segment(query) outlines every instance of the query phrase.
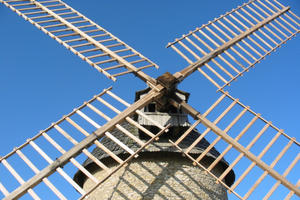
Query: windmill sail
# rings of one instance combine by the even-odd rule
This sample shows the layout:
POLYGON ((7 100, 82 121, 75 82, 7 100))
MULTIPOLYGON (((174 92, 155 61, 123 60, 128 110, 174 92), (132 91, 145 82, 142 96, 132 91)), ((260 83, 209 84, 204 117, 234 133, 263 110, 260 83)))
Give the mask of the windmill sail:
MULTIPOLYGON (((19 198, 25 194, 29 195, 34 199, 40 199, 38 193, 40 190, 35 188, 44 187, 43 192, 51 193, 60 199, 69 199, 72 192, 76 195, 82 198, 90 193, 115 172, 133 158, 161 134, 168 130, 164 127, 139 111, 139 108, 144 106, 147 102, 145 98, 135 106, 129 104, 111 92, 111 88, 108 88, 68 114, 35 136, 19 147, 0 159, 1 175, 0 186, 0 190, 3 194, 5 199, 14 199, 19 198), (100 180, 96 178, 84 167, 80 163, 77 159, 82 160, 82 157, 91 159, 97 166, 105 171, 106 175, 100 180), (94 186, 88 191, 83 190, 70 176, 73 176, 75 170, 78 170, 94 182, 94 186), (93 155, 90 151, 92 147, 97 147, 109 158, 115 161, 118 165, 117 169, 112 170, 93 155), (146 120, 150 120, 152 124, 158 127, 160 131, 156 133, 151 132, 140 125, 130 117, 134 113, 141 115, 146 120), (131 133, 132 132, 121 125, 124 120, 150 137, 147 141, 143 141, 131 133), (109 148, 102 143, 103 139, 108 140, 118 148, 126 153, 127 157, 121 157, 112 152, 109 148), (136 146, 135 150, 131 149, 118 138, 125 138, 132 146, 136 146), (124 109, 129 107, 122 112, 119 104, 123 104, 124 109), (118 130, 117 134, 114 134, 114 130, 118 130), (114 115, 110 114, 113 110, 114 115), (74 188, 80 193, 77 193, 74 188)), ((148 101, 152 101, 153 93, 148 96, 148 101)))
POLYGON ((183 79, 191 73, 197 70, 211 82, 220 90, 242 75, 272 52, 292 38, 299 32, 300 18, 290 11, 290 7, 286 7, 274 0, 252 0, 217 18, 176 40, 167 46, 173 49, 187 61, 190 65, 179 73, 176 74, 178 78, 183 79))
POLYGON ((214 177, 217 183, 223 184, 229 192, 234 194, 240 199, 267 199, 276 197, 276 199, 289 199, 293 194, 300 195, 298 176, 293 176, 299 167, 299 162, 300 156, 299 151, 300 143, 296 139, 289 136, 270 122, 263 118, 260 114, 256 113, 237 99, 233 98, 228 92, 221 91, 220 97, 202 114, 201 114, 185 103, 179 103, 181 107, 190 113, 196 120, 192 127, 198 129, 200 134, 193 144, 183 149, 179 147, 180 143, 190 134, 192 129, 187 130, 177 141, 171 141, 182 153, 193 161, 195 165, 201 167, 214 177), (210 140, 210 145, 202 154, 196 157, 192 155, 193 148, 205 138, 210 140), (225 157, 230 164, 228 168, 221 174, 217 176, 212 173, 217 164, 225 157), (220 155, 213 161, 208 164, 204 165, 203 160, 212 148, 216 148, 220 151, 220 155), (234 170, 236 177, 235 183, 231 186, 227 186, 225 178, 230 171, 234 170))
MULTIPOLYGON (((50 126, 7 155, 0 158, 0 191, 5 199, 16 199, 22 197, 72 199, 77 198, 84 199, 119 169, 125 165, 162 134, 168 131, 169 125, 162 125, 139 110, 149 104, 150 111, 155 102, 159 109, 170 111, 171 106, 192 116, 196 121, 185 129, 178 139, 168 141, 176 148, 192 161, 194 165, 202 168, 215 179, 216 184, 221 184, 239 199, 267 199, 280 196, 289 200, 294 194, 300 196, 298 177, 293 175, 299 166, 299 143, 262 117, 223 90, 223 88, 252 67, 266 56, 299 32, 299 18, 286 7, 273 0, 252 0, 170 44, 169 45, 190 63, 188 67, 174 74, 166 73, 155 80, 139 70, 156 65, 102 28, 59 0, 0 0, 1 2, 110 78, 114 80, 116 76, 132 72, 151 86, 132 106, 116 95, 108 88, 50 126), (180 99, 175 92, 177 84, 197 69, 219 89, 220 97, 202 114, 186 103, 185 98, 180 99), (106 173, 104 177, 98 178, 85 165, 87 160, 106 173), (75 176, 79 173, 94 184, 87 190, 83 189, 75 176), (110 166, 93 154, 95 148, 116 164, 116 169, 110 166), (191 155, 194 149, 204 138, 210 142, 201 153, 191 155), (132 126, 146 136, 146 141, 136 136, 123 122, 132 126), (219 175, 213 173, 215 166, 226 166, 219 175), (212 158, 209 154, 214 149, 218 149, 221 153, 212 158), (233 170, 236 175, 236 181, 226 179, 233 170), (107 71, 123 68, 127 70, 111 74, 107 71), (106 141, 113 143, 116 149, 112 150, 108 147, 106 141), (132 116, 139 115, 144 127, 132 116), (186 138, 193 138, 191 144, 183 143, 186 138), (156 132, 152 131, 145 126, 154 126, 156 132), (203 163, 203 158, 211 158, 210 162, 203 163), (228 165, 217 165, 226 160, 228 165), (130 144, 124 143, 121 138, 125 138, 130 144), (125 152, 119 155, 117 151, 125 152), (209 70, 211 75, 204 71, 209 70)), ((165 118, 164 122, 171 118, 165 118)))
POLYGON ((134 73, 140 78, 145 81, 151 81, 151 78, 140 70, 151 67, 159 68, 157 65, 132 48, 103 28, 66 4, 59 0, 42 1, 22 0, 0 0, 1 4, 2 3, 35 26, 43 32, 61 44, 99 71, 112 80, 116 80, 116 77, 119 76, 130 73, 134 73))

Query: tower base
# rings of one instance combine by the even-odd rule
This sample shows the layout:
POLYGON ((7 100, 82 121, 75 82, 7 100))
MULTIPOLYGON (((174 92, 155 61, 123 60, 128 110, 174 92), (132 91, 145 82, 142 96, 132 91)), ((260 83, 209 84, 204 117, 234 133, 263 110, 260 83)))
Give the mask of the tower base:
MULTIPOLYGON (((227 193, 225 187, 216 183, 215 179, 208 174, 201 168, 192 165, 191 161, 183 157, 178 153, 156 153, 151 155, 144 154, 133 160, 126 166, 123 167, 114 174, 89 195, 88 200, 102 200, 106 199, 115 200, 141 200, 139 199, 148 200, 181 200, 185 199, 194 200, 227 200, 227 193)), ((88 178, 84 183, 83 187, 85 192, 95 184, 88 178)), ((99 169, 94 169, 93 174, 95 177, 100 178, 105 176, 105 172, 99 169)), ((217 176, 225 170, 222 169, 215 168, 213 173, 217 176)), ((112 170, 117 166, 111 165, 112 170)))

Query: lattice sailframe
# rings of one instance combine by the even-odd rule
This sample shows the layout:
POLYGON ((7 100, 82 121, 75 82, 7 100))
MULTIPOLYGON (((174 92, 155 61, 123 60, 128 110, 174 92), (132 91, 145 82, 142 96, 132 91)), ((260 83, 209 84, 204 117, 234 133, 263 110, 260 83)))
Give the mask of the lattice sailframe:
POLYGON ((242 75, 272 52, 274 51, 293 37, 299 32, 300 18, 290 11, 290 7, 286 7, 276 1, 272 2, 265 0, 252 0, 244 4, 221 16, 174 41, 166 46, 172 48, 190 64, 190 67, 181 71, 177 76, 184 78, 197 69, 197 70, 220 90, 228 85, 242 75), (194 70, 186 70, 190 68, 194 70))
POLYGON ((45 184, 46 188, 54 193, 60 199, 69 199, 62 193, 66 192, 66 188, 57 189, 49 179, 54 176, 58 180, 67 182, 81 194, 81 198, 87 195, 110 176, 134 157, 161 134, 166 131, 168 127, 164 127, 144 114, 138 109, 145 104, 138 102, 139 106, 135 108, 109 90, 112 88, 108 88, 68 114, 35 136, 19 147, 0 159, 1 167, 1 172, 6 175, 6 180, 1 180, 0 186, 0 190, 6 197, 3 199, 19 198, 27 192, 34 199, 40 199, 32 188, 41 183, 45 184), (96 184, 90 191, 85 191, 71 178, 74 170, 70 169, 66 173, 62 168, 70 162, 72 164, 71 168, 75 168, 80 171, 96 184), (106 171, 107 174, 101 181, 96 178, 74 158, 81 156, 77 154, 82 154, 96 163, 98 167, 106 171), (90 153, 91 149, 91 144, 100 149, 120 165, 115 169, 111 170, 90 153), (114 154, 111 150, 100 142, 103 137, 108 138, 121 148, 129 155, 125 160, 114 154), (155 125, 160 129, 159 133, 155 134, 146 129, 135 121, 129 116, 134 113, 141 116, 155 125), (119 124, 124 120, 148 135, 150 139, 144 142, 119 124), (140 147, 135 152, 123 143, 115 136, 110 131, 116 129, 121 131, 128 140, 140 147), (114 100, 130 110, 122 112, 106 100, 104 96, 108 96, 114 100), (23 177, 17 171, 21 169, 26 170, 27 178, 26 184, 23 177), (17 165, 12 166, 9 162, 11 159, 13 162, 20 161, 17 165), (118 121, 115 124, 111 119, 113 116, 118 121), (114 115, 112 115, 110 111, 114 111, 114 115), (6 184, 10 187, 6 189, 6 184), (26 155, 22 151, 26 151, 26 155), (43 162, 47 162, 48 166, 43 162), (20 188, 17 184, 21 184, 20 188))
POLYGON ((59 0, 36 1, 28 0, 1 0, 0 2, 21 16, 39 29, 85 61, 97 70, 109 78, 115 81, 117 76, 119 76, 130 73, 135 73, 137 76, 146 81, 151 81, 150 77, 140 70, 151 67, 159 68, 157 65, 103 28, 74 9, 65 3, 59 0))
MULTIPOLYGON (((160 98, 171 90, 167 81, 160 79, 156 80, 141 71, 143 68, 158 67, 152 62, 111 34, 60 0, 37 1, 33 0, 0 0, 5 5, 84 60, 114 81, 116 76, 133 72, 153 89, 143 98, 131 105, 113 93, 108 88, 35 136, 19 147, 0 159, 0 168, 6 179, 0 181, 0 190, 6 199, 13 199, 30 196, 34 199, 40 199, 36 191, 51 191, 58 199, 68 199, 68 192, 78 192, 79 198, 83 199, 99 186, 115 172, 131 160, 138 156, 138 153, 168 130, 168 126, 163 126, 138 110, 153 101, 166 101, 160 98), (113 171, 90 153, 92 147, 97 147, 118 163, 118 167, 113 171), (94 177, 80 162, 87 158, 91 159, 100 168, 108 173, 101 181, 94 177), (84 191, 71 177, 75 170, 79 170, 95 184, 90 191, 84 191), (103 137, 108 138, 124 150, 128 157, 123 159, 116 155, 101 143, 103 137), (158 134, 150 132, 131 118, 133 114, 141 115, 160 130, 158 134), (124 120, 150 137, 145 143, 121 125, 124 120), (138 146, 138 150, 132 150, 111 133, 115 129, 119 130, 122 134, 138 146), (123 68, 127 70, 111 74, 107 71, 123 68), (65 181, 65 185, 54 185, 54 181, 65 181), (29 172, 23 174, 17 173, 21 169, 29 172), (7 182, 7 176, 12 178, 7 182)), ((196 120, 191 126, 177 141, 169 141, 197 166, 201 167, 216 179, 216 183, 224 186, 239 199, 268 199, 276 196, 279 190, 283 198, 289 199, 295 194, 300 197, 299 180, 295 171, 299 166, 299 142, 292 138, 249 108, 223 90, 229 84, 299 32, 299 18, 287 7, 274 0, 252 0, 180 38, 169 45, 191 65, 169 77, 177 84, 197 70, 218 88, 221 96, 202 114, 186 103, 179 100, 173 96, 168 98, 168 102, 186 111, 196 120), (212 143, 198 157, 192 156, 190 152, 204 137, 212 143), (201 133, 192 145, 183 149, 179 145, 196 127, 201 133), (203 166, 201 161, 214 146, 221 154, 208 166, 203 166), (229 164, 228 168, 218 177, 210 171, 225 157, 229 164), (223 178, 233 169, 237 176, 235 183, 231 186, 226 185, 223 178), (241 184, 248 188, 239 189, 241 184), (264 182, 263 193, 260 188, 264 182), (266 191, 266 184, 271 185, 266 191)))
POLYGON ((176 141, 169 141, 187 157, 191 159, 195 165, 201 167, 216 178, 216 183, 221 183, 227 188, 230 193, 234 193, 239 199, 248 199, 250 196, 255 199, 267 199, 271 197, 279 197, 278 193, 272 196, 278 187, 281 187, 281 192, 284 191, 287 199, 291 197, 295 192, 299 195, 299 178, 292 176, 290 172, 296 173, 297 169, 300 165, 300 155, 299 151, 300 143, 286 134, 281 130, 265 119, 259 114, 250 109, 250 107, 243 104, 237 99, 233 98, 229 93, 222 90, 220 96, 203 114, 200 114, 188 105, 183 103, 179 105, 186 109, 196 120, 192 126, 176 141), (201 155, 194 157, 191 152, 203 138, 211 138, 210 145, 201 155), (183 149, 179 147, 180 143, 196 128, 201 131, 198 138, 194 141, 192 145, 183 149), (209 166, 202 166, 201 161, 213 147, 220 151, 220 156, 213 161, 209 166), (225 156, 230 165, 218 178, 211 172, 214 168, 225 156), (225 177, 233 168, 237 177, 233 186, 227 186, 224 179, 225 177), (286 187, 291 191, 286 192, 286 189, 282 189, 282 185, 286 187), (238 188, 241 183, 243 188, 238 188))

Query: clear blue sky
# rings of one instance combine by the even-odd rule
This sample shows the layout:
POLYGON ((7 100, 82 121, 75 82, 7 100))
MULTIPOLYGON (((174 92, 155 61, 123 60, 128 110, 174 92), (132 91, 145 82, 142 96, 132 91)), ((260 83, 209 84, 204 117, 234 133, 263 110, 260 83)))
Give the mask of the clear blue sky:
MULTIPOLYGON (((117 94, 132 102, 134 98, 134 92, 145 87, 144 83, 131 75, 120 77, 117 83, 111 81, 50 38, 7 8, 1 5, 0 10, 0 120, 0 155, 5 155, 15 147, 20 145, 28 138, 33 136, 39 131, 49 126, 51 122, 57 121, 61 116, 68 113, 106 87, 113 85, 117 94)), ((191 0, 187 1, 171 0, 163 0, 144 1, 136 0, 129 1, 114 0, 106 1, 92 0, 78 1, 64 0, 70 5, 114 34, 160 66, 160 70, 149 73, 155 77, 167 71, 174 73, 187 65, 183 59, 170 49, 165 48, 167 43, 184 34, 245 2, 241 0, 191 0)), ((260 113, 288 134, 299 139, 300 109, 300 94, 299 90, 300 82, 300 37, 298 36, 269 56, 248 73, 235 82, 228 89, 233 96, 240 99, 245 105, 250 105, 253 110, 260 113)), ((199 99, 215 92, 216 88, 198 74, 189 78, 180 88, 191 93, 191 102, 195 108, 199 99)), ((291 1, 281 0, 286 5, 290 5, 295 13, 300 15, 300 0, 291 1)))

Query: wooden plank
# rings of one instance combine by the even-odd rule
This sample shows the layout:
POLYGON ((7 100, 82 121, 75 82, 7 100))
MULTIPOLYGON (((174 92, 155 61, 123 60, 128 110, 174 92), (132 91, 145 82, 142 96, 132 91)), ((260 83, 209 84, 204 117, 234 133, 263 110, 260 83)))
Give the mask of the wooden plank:
MULTIPOLYGON (((221 175, 220 177, 221 181, 233 168, 243 157, 245 155, 242 153, 240 153, 237 157, 229 166, 221 175)), ((262 135, 269 127, 271 125, 267 124, 259 131, 259 132, 251 142, 247 145, 246 150, 249 150, 262 135)))
MULTIPOLYGON (((147 81, 155 83, 155 82, 151 77, 147 75, 143 72, 142 71, 138 71, 135 66, 128 62, 124 59, 112 51, 107 47, 96 41, 95 39, 88 35, 86 33, 75 26, 74 27, 74 22, 72 23, 69 22, 60 16, 55 13, 54 11, 47 8, 40 3, 39 2, 35 2, 35 4, 52 15, 57 19, 59 19, 62 23, 71 28, 82 37, 86 38, 87 40, 88 41, 95 45, 98 48, 105 52, 110 54, 111 57, 116 59, 121 63, 125 65, 129 69, 135 72, 135 74, 143 80, 147 82, 147 81)), ((90 20, 85 19, 85 21, 90 22, 90 20)))
MULTIPOLYGON (((190 39, 188 37, 184 38, 191 44, 204 55, 208 54, 201 48, 197 45, 190 39)), ((233 75, 230 73, 222 66, 214 59, 212 59, 212 62, 218 66, 216 67, 218 67, 229 76, 232 78, 233 78, 233 75)))
POLYGON ((187 37, 193 34, 199 30, 200 29, 202 29, 210 25, 215 23, 215 22, 219 21, 224 17, 230 14, 231 13, 235 12, 235 11, 240 9, 251 3, 256 0, 252 0, 248 1, 249 2, 243 4, 242 6, 238 6, 238 7, 233 9, 229 12, 224 13, 226 14, 220 15, 220 17, 216 18, 208 23, 203 25, 199 28, 196 28, 196 30, 192 31, 189 33, 185 35, 184 35, 180 38, 175 40, 174 42, 168 43, 167 48, 175 44, 179 41, 182 40, 187 37))
MULTIPOLYGON (((298 153, 297 156, 292 162, 286 170, 284 171, 283 175, 285 178, 294 167, 296 165, 300 158, 300 153, 298 153)), ((264 200, 266 200, 270 198, 270 197, 274 192, 280 185, 281 184, 280 181, 277 181, 272 187, 263 199, 264 200)), ((295 185, 299 187, 299 184, 295 185)))
POLYGON ((0 190, 4 195, 5 196, 9 195, 9 193, 6 188, 5 188, 1 182, 0 183, 0 190))
POLYGON ((291 8, 289 7, 285 7, 285 8, 273 15, 267 18, 239 35, 234 38, 208 54, 201 59, 182 70, 181 69, 180 73, 175 73, 174 76, 178 79, 179 83, 192 73, 199 67, 203 65, 212 59, 220 54, 225 50, 226 50, 235 44, 259 29, 289 10, 291 8))
MULTIPOLYGON (((232 145, 228 145, 224 151, 222 151, 222 152, 211 164, 207 169, 209 170, 209 171, 213 169, 229 151, 232 147, 232 145)), ((246 133, 253 124, 257 121, 258 117, 259 116, 255 116, 243 129, 235 139, 237 141, 246 133)), ((227 175, 227 174, 228 173, 224 174, 227 175)))
POLYGON ((82 200, 84 199, 92 192, 97 188, 98 188, 100 184, 104 182, 106 180, 113 174, 126 164, 135 157, 136 157, 139 152, 140 152, 145 148, 151 143, 158 137, 162 134, 167 131, 170 126, 170 124, 167 125, 167 126, 156 134, 155 137, 153 137, 147 141, 144 145, 145 146, 140 147, 135 153, 130 156, 122 163, 117 167, 103 179, 97 184, 92 187, 85 195, 81 196, 82 197, 78 200, 82 200))
MULTIPOLYGON (((222 138, 221 136, 218 136, 214 141, 210 143, 210 144, 196 159, 196 161, 200 162, 204 157, 222 138)), ((239 115, 234 118, 229 125, 225 128, 224 132, 226 132, 226 133, 236 124, 238 120, 240 120, 241 117, 246 113, 247 109, 243 109, 243 111, 239 113, 239 115)))
POLYGON ((204 125, 210 128, 213 132, 222 137, 222 139, 232 145, 235 149, 239 151, 243 154, 254 163, 262 169, 266 171, 275 179, 281 181, 282 184, 290 190, 294 191, 296 195, 300 196, 300 189, 288 181, 281 175, 265 163, 263 161, 248 150, 232 138, 214 124, 200 114, 194 109, 190 106, 184 102, 180 102, 180 106, 194 117, 201 120, 204 125))
MULTIPOLYGON (((258 179, 254 184, 248 191, 244 196, 243 198, 246 199, 250 198, 249 197, 257 187, 263 180, 268 174, 265 170, 264 172, 258 179)), ((276 159, 271 163, 270 167, 273 168, 291 146, 293 143, 294 142, 290 141, 289 142, 279 154, 280 155, 277 155, 276 159)))
MULTIPOLYGON (((2 163, 14 177, 20 184, 25 184, 25 181, 23 179, 15 170, 4 158, 1 162, 2 162, 2 163)), ((31 189, 33 188, 29 188, 28 191, 28 192, 32 198, 36 200, 40 200, 40 199, 36 193, 31 189)))
POLYGON ((90 135, 84 139, 60 157, 58 158, 32 178, 12 192, 11 192, 9 196, 5 197, 4 200, 15 199, 20 197, 30 188, 32 188, 40 182, 41 182, 43 178, 50 176, 55 171, 52 169, 56 169, 59 167, 64 165, 68 162, 70 158, 74 157, 80 153, 84 148, 88 148, 94 141, 103 136, 105 132, 110 131, 114 128, 114 126, 124 120, 128 116, 132 115, 135 111, 145 106, 149 103, 153 101, 153 99, 161 95, 160 90, 164 89, 160 86, 156 89, 161 89, 157 91, 152 89, 148 94, 144 96, 144 98, 139 100, 132 105, 110 121, 90 135))
MULTIPOLYGON (((188 153, 203 139, 211 130, 212 129, 208 128, 191 144, 185 151, 187 153, 188 153)), ((219 123, 228 112, 236 105, 237 101, 238 100, 234 101, 215 119, 213 123, 215 124, 219 123)))
POLYGON ((231 188, 226 185, 228 184, 226 184, 219 178, 215 176, 216 175, 211 172, 212 171, 207 170, 207 168, 200 163, 195 160, 192 156, 187 153, 176 144, 170 140, 168 141, 174 146, 181 152, 182 152, 184 156, 185 156, 194 162, 198 166, 201 168, 212 177, 217 180, 217 182, 222 184, 229 192, 231 192, 237 196, 235 197, 237 197, 241 200, 242 200, 242 198, 239 194, 234 191, 230 189, 231 188))
MULTIPOLYGON (((126 71, 114 74, 111 75, 114 77, 115 77, 123 75, 130 73, 132 73, 132 71, 130 70, 128 70, 126 71)), ((139 70, 141 70, 155 66, 152 64, 148 64, 150 65, 146 65, 141 67, 136 68, 139 70)))
MULTIPOLYGON (((67 200, 67 199, 53 184, 46 178, 44 178, 43 181, 53 192, 59 199, 63 200, 67 200)), ((27 156, 26 156, 19 150, 16 151, 16 152, 23 161, 33 170, 35 174, 39 173, 39 171, 37 167, 29 160, 27 156)))

